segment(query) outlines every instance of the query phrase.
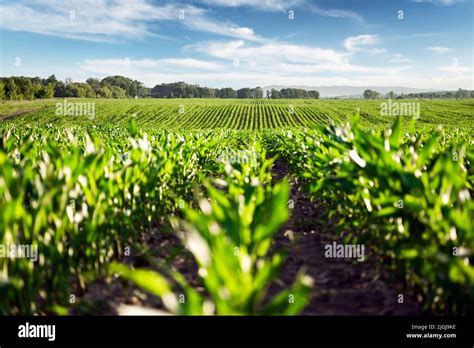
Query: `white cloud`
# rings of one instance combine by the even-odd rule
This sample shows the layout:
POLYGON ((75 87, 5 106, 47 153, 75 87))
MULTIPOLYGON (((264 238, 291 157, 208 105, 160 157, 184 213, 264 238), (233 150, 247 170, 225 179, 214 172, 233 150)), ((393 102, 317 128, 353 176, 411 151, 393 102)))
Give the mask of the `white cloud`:
POLYGON ((5 29, 17 31, 28 31, 41 34, 93 41, 111 41, 110 35, 130 37, 140 37, 144 36, 148 33, 146 29, 143 25, 133 25, 129 22, 116 20, 115 19, 103 16, 101 21, 97 20, 100 16, 101 11, 99 7, 92 15, 86 15, 79 10, 71 10, 72 6, 67 11, 59 7, 54 11, 43 12, 21 4, 16 4, 12 5, 0 5, 0 11, 2 14, 0 26, 5 29))
POLYGON ((258 10, 271 12, 278 11, 294 10, 296 15, 298 14, 297 8, 304 10, 308 10, 320 16, 338 18, 348 18, 363 22, 363 18, 355 12, 343 9, 328 9, 322 8, 310 1, 306 0, 201 0, 201 2, 212 6, 229 7, 250 7, 258 10))
POLYGON ((446 6, 450 6, 455 4, 458 3, 463 2, 463 0, 412 0, 413 2, 420 3, 431 3, 438 4, 446 6))
POLYGON ((156 35, 157 22, 173 21, 181 24, 191 30, 202 31, 224 36, 240 38, 248 40, 262 40, 251 28, 243 27, 228 22, 222 23, 210 18, 209 11, 190 5, 157 5, 146 0, 135 0, 131 1, 121 0, 112 1, 76 0, 65 1, 55 0, 38 0, 34 2, 26 0, 20 0, 15 2, 0 4, 0 11, 1 15, 0 28, 17 31, 27 31, 46 35, 93 41, 113 41, 119 38, 142 38, 149 36, 156 35))
POLYGON ((344 42, 344 47, 348 50, 353 50, 357 49, 361 46, 373 45, 379 42, 378 36, 376 35, 358 35, 360 36, 355 36, 346 38, 344 42))
POLYGON ((288 64, 284 63, 279 65, 282 71, 293 73, 307 74, 316 73, 326 72, 345 73, 363 73, 384 74, 389 75, 394 74, 398 74, 412 68, 409 66, 387 67, 374 67, 355 65, 347 63, 331 64, 319 64, 315 65, 301 64, 288 64))
POLYGON ((450 48, 446 47, 433 46, 429 46, 431 47, 426 47, 426 49, 431 51, 437 54, 444 54, 454 51, 450 48))
POLYGON ((185 17, 182 21, 183 25, 193 30, 195 30, 212 33, 219 35, 231 37, 238 38, 251 41, 261 41, 264 39, 256 34, 252 28, 244 27, 240 27, 232 23, 223 23, 211 20, 201 15, 190 15, 185 17))
POLYGON ((401 54, 394 54, 389 60, 389 62, 394 63, 409 63, 413 60, 405 57, 401 54))
POLYGON ((356 13, 351 11, 338 9, 324 9, 314 5, 311 8, 312 11, 317 14, 323 16, 327 17, 340 18, 350 18, 355 20, 359 22, 363 22, 364 21, 362 17, 356 13))
POLYGON ((191 58, 181 58, 183 59, 175 58, 169 58, 167 59, 160 59, 155 61, 158 66, 161 62, 162 63, 173 65, 177 67, 196 69, 213 70, 217 70, 222 68, 222 65, 215 62, 204 61, 191 58))
POLYGON ((238 7, 242 6, 251 7, 261 10, 268 11, 280 11, 294 8, 303 5, 305 2, 305 0, 201 0, 201 2, 211 6, 230 7, 238 7))
POLYGON ((80 64, 80 68, 85 71, 96 72, 106 71, 112 75, 122 74, 126 75, 132 72, 140 72, 144 74, 147 72, 159 71, 163 73, 204 72, 214 71, 215 72, 223 69, 223 66, 217 62, 201 60, 190 58, 173 58, 153 59, 149 58, 137 59, 124 58, 120 59, 87 59, 80 64), (115 68, 116 72, 114 74, 113 72, 115 68))
POLYGON ((458 66, 444 66, 437 69, 440 71, 446 72, 450 73, 455 74, 472 74, 470 75, 474 78, 472 75, 474 73, 474 69, 472 67, 458 66))
POLYGON ((429 37, 446 35, 448 33, 442 32, 431 32, 429 33, 417 33, 401 35, 395 35, 391 36, 394 38, 401 39, 407 39, 420 38, 429 37))
POLYGON ((402 75, 407 76, 406 71, 410 70, 411 66, 366 66, 351 64, 345 54, 334 50, 308 46, 290 44, 281 42, 247 43, 241 40, 227 42, 205 42, 198 45, 188 46, 185 52, 203 54, 208 56, 208 60, 199 60, 191 58, 132 59, 126 65, 124 59, 91 59, 83 61, 80 65, 80 70, 86 75, 93 75, 99 77, 118 74, 131 77, 142 81, 149 86, 162 82, 171 82, 180 80, 203 85, 223 87, 230 85, 236 87, 275 84, 291 84, 318 83, 335 84, 344 82, 357 84, 364 79, 366 85, 372 80, 392 79, 402 75), (237 57, 239 64, 234 65, 237 57))
POLYGON ((472 79, 468 76, 436 76, 430 77, 413 74, 401 74, 402 67, 390 69, 360 67, 360 73, 350 72, 346 74, 326 76, 319 74, 316 70, 312 71, 307 67, 302 67, 301 71, 295 72, 283 70, 290 69, 296 70, 299 68, 286 65, 280 65, 282 70, 275 69, 258 71, 241 67, 237 69, 231 65, 219 67, 222 70, 210 71, 205 71, 197 69, 182 69, 178 71, 167 71, 170 67, 164 62, 160 60, 132 60, 129 67, 125 66, 123 58, 114 60, 87 60, 81 63, 76 76, 71 76, 78 80, 85 80, 88 76, 103 77, 118 74, 142 81, 148 86, 153 86, 159 83, 168 82, 185 81, 189 83, 196 83, 211 87, 221 87, 232 86, 236 88, 247 86, 290 85, 325 86, 343 85, 358 86, 401 86, 421 88, 446 89, 455 89, 459 88, 472 89, 472 79), (150 63, 155 69, 150 70, 150 63))
POLYGON ((187 49, 196 51, 202 54, 205 54, 215 59, 220 59, 228 61, 227 66, 231 66, 233 62, 237 59, 239 63, 239 71, 245 72, 249 72, 273 74, 277 73, 282 76, 295 75, 306 76, 310 74, 328 73, 337 74, 398 74, 411 68, 410 66, 405 65, 403 66, 379 67, 355 65, 349 62, 347 53, 323 48, 277 42, 258 44, 251 44, 245 43, 242 39, 237 41, 223 42, 207 42, 196 45, 188 46, 187 49))
POLYGON ((278 42, 249 43, 242 40, 236 40, 227 42, 212 41, 189 46, 184 51, 193 55, 197 53, 207 55, 209 60, 199 60, 191 58, 178 58, 129 60, 129 65, 126 65, 124 59, 112 60, 86 60, 80 65, 83 71, 108 74, 122 74, 127 76, 131 73, 143 77, 151 71, 162 79, 170 81, 188 78, 195 82, 199 77, 203 81, 223 81, 224 75, 230 79, 228 83, 243 83, 245 79, 254 81, 255 76, 263 77, 267 80, 281 81, 283 77, 291 79, 297 77, 306 78, 313 74, 328 74, 338 75, 345 74, 355 76, 359 74, 380 74, 387 75, 398 74, 409 69, 411 66, 377 67, 354 65, 349 62, 346 53, 324 48, 278 42), (236 68, 235 60, 239 60, 236 68))
POLYGON ((251 45, 241 40, 228 42, 207 42, 196 45, 188 46, 188 48, 196 50, 200 52, 205 53, 213 57, 231 61, 237 58, 241 61, 264 63, 279 61, 312 63, 319 62, 327 62, 340 63, 345 61, 345 55, 330 49, 326 49, 314 47, 275 42, 259 44, 260 45, 251 45))
POLYGON ((380 42, 378 35, 361 35, 349 37, 344 40, 344 46, 348 51, 353 52, 363 52, 371 54, 380 54, 386 52, 386 49, 374 48, 365 48, 368 46, 372 46, 380 42))

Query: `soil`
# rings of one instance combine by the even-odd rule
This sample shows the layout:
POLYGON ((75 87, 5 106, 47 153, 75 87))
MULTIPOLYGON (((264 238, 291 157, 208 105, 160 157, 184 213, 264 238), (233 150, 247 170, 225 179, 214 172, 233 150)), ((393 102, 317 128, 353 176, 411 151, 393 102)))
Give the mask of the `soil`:
MULTIPOLYGON (((395 282, 384 267, 377 267, 376 256, 365 248, 365 261, 359 262, 355 259, 331 258, 325 257, 325 246, 334 242, 341 244, 341 239, 336 232, 335 220, 328 219, 324 206, 320 202, 311 200, 293 180, 291 191, 291 198, 293 205, 290 218, 280 230, 276 242, 277 248, 285 248, 289 254, 282 270, 280 289, 274 286, 271 291, 276 291, 291 285, 301 267, 305 267, 306 273, 314 279, 314 286, 311 301, 302 313, 306 315, 412 315, 421 314, 421 310, 413 295, 403 289, 403 282, 395 282), (294 242, 289 240, 287 231, 292 231, 294 242), (403 303, 399 303, 399 294, 403 294, 403 303)), ((274 178, 277 182, 289 173, 283 161, 276 161, 274 168, 274 178)))

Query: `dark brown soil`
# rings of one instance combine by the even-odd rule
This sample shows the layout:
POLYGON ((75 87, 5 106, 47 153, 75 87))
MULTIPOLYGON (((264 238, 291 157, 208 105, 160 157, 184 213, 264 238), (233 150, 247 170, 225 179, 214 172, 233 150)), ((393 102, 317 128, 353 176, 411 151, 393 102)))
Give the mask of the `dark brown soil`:
MULTIPOLYGON (((310 304, 306 308, 303 313, 307 315, 415 315, 421 313, 421 309, 414 299, 413 295, 403 290, 403 284, 393 282, 383 267, 378 271, 376 264, 375 256, 365 249, 365 261, 359 262, 355 259, 325 258, 325 246, 334 242, 342 243, 336 232, 335 221, 328 218, 325 209, 317 200, 312 202, 306 194, 302 192, 301 186, 292 182, 291 199, 294 205, 289 219, 280 231, 276 243, 276 248, 284 248, 288 250, 289 254, 280 278, 282 282, 280 286, 287 287, 293 282, 298 271, 302 267, 306 268, 306 273, 314 279, 314 287, 310 304), (294 242, 290 242, 287 231, 292 231, 294 242), (398 302, 399 294, 403 295, 403 303, 398 302)), ((278 181, 288 174, 287 169, 282 161, 276 161, 274 168, 274 179, 278 181)), ((282 290, 274 287, 270 291, 282 290)))
MULTIPOLYGON (((185 251, 174 233, 170 233, 169 228, 164 224, 143 234, 140 246, 130 247, 130 254, 119 261, 135 268, 148 269, 160 272, 171 267, 184 275, 188 283, 200 293, 203 289, 199 285, 197 273, 197 266, 189 253, 185 251)), ((74 314, 86 314, 115 315, 119 314, 119 306, 126 305, 160 310, 164 308, 159 298, 122 279, 107 277, 102 277, 87 285, 86 290, 81 293, 79 297, 82 305, 76 307, 74 314)))

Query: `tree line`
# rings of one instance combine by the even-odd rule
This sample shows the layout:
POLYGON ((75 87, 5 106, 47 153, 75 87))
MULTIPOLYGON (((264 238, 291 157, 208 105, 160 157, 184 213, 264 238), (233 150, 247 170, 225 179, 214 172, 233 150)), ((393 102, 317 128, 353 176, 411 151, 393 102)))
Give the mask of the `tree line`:
POLYGON ((149 89, 143 86, 141 82, 120 76, 113 76, 107 77, 101 80, 94 78, 87 79, 85 83, 75 82, 67 78, 64 82, 57 79, 54 74, 45 79, 37 77, 29 78, 31 77, 17 76, 0 78, 0 98, 8 100, 29 100, 41 98, 66 97, 95 98, 131 98, 137 96, 144 97, 149 93, 149 89))
POLYGON ((236 90, 229 87, 220 89, 216 88, 203 87, 196 84, 188 84, 184 82, 177 82, 173 83, 164 83, 157 85, 151 89, 150 96, 154 98, 231 98, 254 99, 258 99, 263 98, 264 93, 262 87, 250 88, 243 88, 236 90))
MULTIPOLYGON (((319 99, 320 95, 317 90, 306 90, 298 88, 284 88, 280 90, 272 89, 264 92, 262 87, 234 89, 229 87, 223 88, 211 88, 183 82, 165 83, 159 84, 152 88, 145 87, 142 82, 121 76, 109 76, 100 80, 96 78, 88 78, 85 83, 73 82, 70 78, 63 81, 58 80, 54 74, 47 78, 16 76, 0 78, 0 100, 29 100, 43 98, 60 98, 69 97, 92 98, 217 98, 261 99, 265 97, 269 99, 319 99)), ((446 99, 454 98, 459 99, 474 98, 474 91, 460 89, 456 91, 428 92, 421 93, 397 94, 392 91, 383 95, 379 92, 368 89, 363 92, 364 99, 414 99, 418 98, 427 99, 441 98, 446 99)))
POLYGON ((188 84, 184 82, 176 82, 174 83, 164 83, 157 85, 151 89, 150 97, 161 98, 228 98, 251 99, 260 99, 264 97, 274 99, 284 98, 289 99, 297 98, 301 99, 306 98, 319 99, 319 91, 307 91, 302 89, 292 88, 286 88, 279 91, 274 89, 266 91, 266 95, 261 87, 250 88, 246 87, 237 90, 229 87, 219 89, 215 88, 203 87, 193 84, 188 84))
POLYGON ((273 99, 286 98, 306 98, 319 99, 319 91, 307 91, 302 89, 286 88, 279 91, 274 89, 265 93, 261 87, 234 89, 229 87, 223 88, 211 88, 183 82, 165 83, 159 84, 152 88, 145 87, 142 82, 121 76, 110 76, 101 80, 94 78, 88 78, 85 83, 77 82, 67 79, 63 82, 57 79, 54 74, 47 78, 16 76, 0 78, 0 99, 7 100, 29 100, 43 98, 61 98, 68 97, 91 98, 205 98, 225 98, 260 99, 265 97, 273 99))
POLYGON ((275 89, 267 90, 267 98, 272 99, 319 99, 320 95, 318 91, 314 90, 307 90, 296 88, 286 88, 278 90, 275 89))
POLYGON ((398 94, 392 91, 385 94, 385 96, 378 92, 368 89, 363 92, 364 99, 428 99, 454 99, 452 98, 461 99, 474 98, 474 91, 471 90, 459 89, 456 91, 425 92, 418 93, 398 94))

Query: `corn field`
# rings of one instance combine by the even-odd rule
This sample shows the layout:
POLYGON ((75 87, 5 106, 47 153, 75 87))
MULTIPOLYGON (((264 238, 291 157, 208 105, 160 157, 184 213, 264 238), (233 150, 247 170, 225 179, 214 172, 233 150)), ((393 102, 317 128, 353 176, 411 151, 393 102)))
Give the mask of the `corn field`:
MULTIPOLYGON (((413 292, 421 310, 436 313, 473 313, 474 294, 473 159, 472 116, 473 100, 467 100, 453 108, 454 101, 422 101, 422 115, 417 121, 407 117, 381 118, 377 102, 345 101, 285 101, 110 100, 97 102, 94 118, 55 115, 55 101, 2 104, 0 130, 0 245, 31 245, 37 253, 36 261, 19 257, 0 257, 0 313, 4 315, 102 313, 86 296, 91 286, 99 281, 146 293, 156 299, 154 312, 187 315, 292 315, 304 313, 318 285, 304 263, 297 268, 290 284, 281 285, 280 280, 289 251, 277 243, 292 212, 289 202, 296 186, 324 211, 324 219, 335 221, 334 235, 346 242, 367 245, 377 266, 390 270, 400 285, 413 292), (277 161, 289 169, 283 178, 275 178, 274 171, 277 161)), ((299 237, 284 233, 293 244, 299 237)), ((119 306, 118 314, 131 306, 119 306)))

